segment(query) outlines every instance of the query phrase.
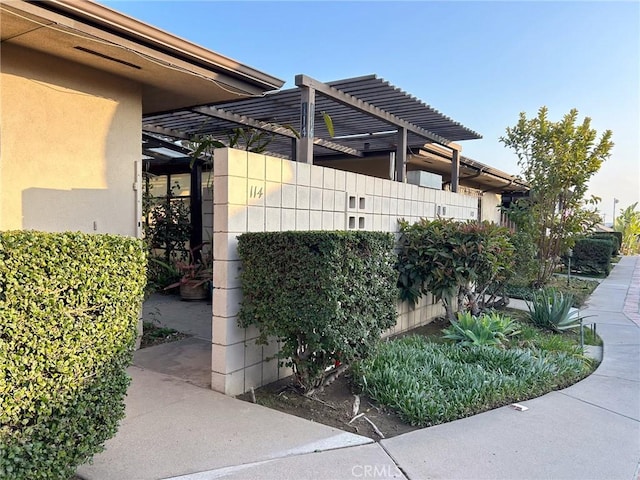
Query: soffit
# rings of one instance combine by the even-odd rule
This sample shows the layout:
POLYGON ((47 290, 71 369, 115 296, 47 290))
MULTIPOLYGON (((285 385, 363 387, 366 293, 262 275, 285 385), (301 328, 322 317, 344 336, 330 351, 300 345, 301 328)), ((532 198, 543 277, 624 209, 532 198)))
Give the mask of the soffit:
MULTIPOLYGON (((135 81, 142 85, 143 111, 147 113, 212 102, 226 101, 248 96, 261 95, 264 91, 279 87, 284 83, 264 74, 265 79, 257 80, 248 76, 256 71, 237 63, 238 73, 234 73, 230 67, 220 67, 212 62, 186 60, 187 55, 176 55, 141 44, 95 25, 69 18, 62 14, 40 8, 40 4, 31 4, 24 2, 7 2, 0 5, 0 29, 3 45, 14 45, 42 52, 135 81)), ((120 18, 119 13, 99 7, 120 18)), ((131 24, 139 24, 132 19, 127 18, 131 24)), ((184 45, 197 47, 183 40, 184 45)), ((89 2, 80 2, 76 5, 83 5, 89 2)), ((232 60, 221 57, 232 64, 232 60)))

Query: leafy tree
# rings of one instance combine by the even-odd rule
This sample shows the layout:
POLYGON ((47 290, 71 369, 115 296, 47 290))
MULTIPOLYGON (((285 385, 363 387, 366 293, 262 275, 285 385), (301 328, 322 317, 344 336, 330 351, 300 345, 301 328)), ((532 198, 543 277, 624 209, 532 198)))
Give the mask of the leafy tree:
POLYGON ((609 156, 613 144, 611 140, 612 132, 607 129, 598 140, 596 130, 591 127, 591 120, 588 116, 578 125, 578 111, 574 108, 558 122, 548 120, 548 109, 541 106, 536 117, 528 120, 523 111, 516 126, 506 128, 506 135, 500 138, 501 142, 515 151, 524 177, 531 189, 529 198, 518 201, 526 203, 526 215, 518 215, 514 219, 519 226, 530 232, 537 248, 538 265, 535 286, 545 285, 560 261, 560 255, 572 246, 577 235, 593 227, 600 220, 594 208, 599 198, 585 199, 589 181, 609 156))
POLYGON ((625 209, 624 209, 619 217, 615 219, 614 229, 622 233, 622 245, 621 249, 622 253, 627 255, 640 253, 640 211, 637 211, 638 202, 636 202, 625 209))

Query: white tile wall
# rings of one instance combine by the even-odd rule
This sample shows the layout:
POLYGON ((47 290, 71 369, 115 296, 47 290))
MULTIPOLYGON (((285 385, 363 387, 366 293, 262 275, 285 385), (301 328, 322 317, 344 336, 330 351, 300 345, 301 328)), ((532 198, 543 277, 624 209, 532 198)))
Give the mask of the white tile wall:
POLYGON ((287 231, 296 230, 296 210, 292 209, 283 209, 281 213, 281 227, 282 231, 287 231))
POLYGON ((320 211, 312 210, 309 213, 309 230, 322 230, 322 226, 323 214, 324 212, 320 211))
POLYGON ((297 187, 294 185, 286 184, 282 184, 281 190, 282 194, 281 199, 281 204, 283 208, 296 208, 296 197, 297 187))
POLYGON ((324 168, 316 165, 310 165, 310 186, 319 188, 323 188, 324 184, 323 177, 324 168))
POLYGON ((332 190, 336 188, 335 185, 335 174, 336 170, 326 168, 322 170, 324 170, 323 179, 323 189, 328 190, 332 190))
POLYGON ((309 231, 309 210, 296 209, 295 214, 295 230, 302 231, 309 231))
MULTIPOLYGON (((472 212, 477 214, 477 199, 454 194, 328 168, 294 162, 236 150, 224 149, 216 151, 214 162, 213 219, 214 288, 213 309, 212 388, 234 395, 289 375, 292 370, 278 366, 277 360, 266 360, 278 350, 275 343, 267 347, 256 345, 254 340, 258 335, 257 328, 242 329, 237 326, 237 315, 241 298, 238 276, 240 264, 237 253, 237 235, 250 231, 323 230, 345 230, 352 219, 354 230, 398 231, 398 217, 413 221, 423 217, 434 217, 437 206, 446 207, 448 217, 467 220, 472 212), (353 205, 349 207, 348 197, 353 197, 353 205)), ((413 310, 400 303, 398 322, 387 334, 397 333, 427 322, 441 311, 441 305, 433 305, 433 299, 427 295, 413 310)))
POLYGON ((281 183, 282 181, 282 160, 278 158, 272 157, 265 157, 265 179, 272 182, 281 183))
POLYGON ((321 188, 311 187, 310 191, 310 195, 309 208, 312 210, 323 210, 323 193, 325 191, 321 188))
POLYGON ((267 207, 265 210, 265 231, 281 231, 281 222, 282 208, 275 208, 267 207))
MULTIPOLYGON (((297 185, 302 186, 310 186, 311 165, 303 163, 295 163, 295 167, 297 172, 297 177, 296 181, 297 185)), ((284 160, 283 163, 284 165, 284 160)))
POLYGON ((295 208, 299 210, 308 210, 310 205, 310 187, 306 186, 302 186, 298 185, 296 189, 297 196, 296 201, 295 208))

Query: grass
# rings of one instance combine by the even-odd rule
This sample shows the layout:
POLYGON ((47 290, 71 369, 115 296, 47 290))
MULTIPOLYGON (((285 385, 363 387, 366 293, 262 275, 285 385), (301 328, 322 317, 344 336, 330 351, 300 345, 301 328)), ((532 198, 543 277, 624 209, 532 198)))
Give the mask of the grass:
MULTIPOLYGON (((595 367, 594 362, 583 356, 579 343, 579 333, 567 332, 561 334, 542 331, 525 321, 526 312, 519 312, 514 319, 520 332, 505 343, 504 347, 435 343, 428 337, 413 335, 386 342, 371 356, 353 366, 353 377, 358 388, 381 404, 395 411, 410 425, 425 427, 451 421, 515 402, 526 400, 572 384, 588 375, 595 367)), ((585 330, 588 339, 590 330, 585 330)))
MULTIPOLYGON (((595 273, 576 271, 572 268, 571 275, 571 279, 573 280, 575 276, 586 277, 590 278, 599 279, 606 278, 608 275, 602 272, 600 273, 595 273)), ((567 271, 568 271, 567 267, 561 266, 557 271, 557 273, 563 275, 563 276, 567 275, 567 271)))
MULTIPOLYGON (((566 294, 570 293, 573 297, 574 301, 573 306, 577 308, 583 305, 586 300, 599 284, 598 280, 592 280, 575 278, 571 278, 568 285, 567 277, 559 276, 552 276, 546 287, 552 287, 566 294)), ((526 300, 531 300, 535 290, 523 281, 517 279, 507 284, 506 289, 507 295, 512 298, 518 298, 526 300)))

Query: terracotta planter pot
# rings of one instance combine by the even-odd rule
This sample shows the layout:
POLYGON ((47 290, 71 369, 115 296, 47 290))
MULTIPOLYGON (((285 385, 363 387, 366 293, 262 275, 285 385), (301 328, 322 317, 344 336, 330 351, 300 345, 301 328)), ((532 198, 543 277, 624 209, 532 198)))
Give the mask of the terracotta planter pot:
POLYGON ((188 282, 180 284, 180 295, 182 300, 203 300, 207 299, 208 291, 208 282, 202 283, 201 284, 201 280, 196 282, 188 282))

